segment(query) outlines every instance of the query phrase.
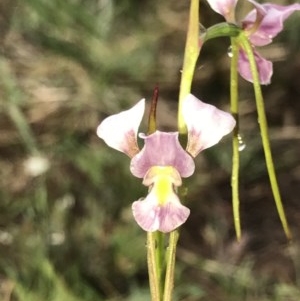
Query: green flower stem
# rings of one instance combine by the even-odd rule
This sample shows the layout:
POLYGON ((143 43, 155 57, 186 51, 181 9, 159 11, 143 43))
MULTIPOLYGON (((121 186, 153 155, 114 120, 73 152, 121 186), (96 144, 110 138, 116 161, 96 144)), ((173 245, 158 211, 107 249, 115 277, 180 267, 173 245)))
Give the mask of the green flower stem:
POLYGON ((165 267, 166 269, 165 262, 165 234, 159 231, 156 231, 155 234, 156 243, 156 247, 155 252, 158 278, 159 288, 160 292, 160 296, 164 295, 163 294, 164 288, 163 278, 165 274, 165 267))
POLYGON ((240 216, 239 211, 239 133, 238 110, 238 73, 237 69, 238 59, 238 45, 235 38, 238 37, 242 29, 237 26, 238 25, 228 23, 220 23, 208 28, 205 33, 203 43, 211 39, 222 37, 231 37, 232 56, 231 65, 230 92, 231 98, 230 102, 231 106, 231 111, 233 115, 236 120, 236 126, 233 133, 233 149, 232 172, 231 184, 232 188, 232 194, 233 212, 234 222, 237 239, 239 240, 241 236, 240 216))
POLYGON ((170 301, 172 300, 172 296, 174 284, 175 261, 176 259, 176 249, 179 236, 179 234, 178 230, 175 230, 170 233, 169 240, 169 244, 167 254, 167 260, 166 258, 167 263, 166 276, 165 278, 164 293, 163 301, 170 301))
POLYGON ((147 232, 147 261, 148 267, 149 281, 151 296, 151 300, 154 301, 161 301, 161 294, 159 276, 156 257, 156 237, 155 239, 156 233, 154 232, 147 232))
POLYGON ((230 85, 230 102, 231 112, 236 120, 236 124, 235 128, 233 132, 233 142, 232 175, 231 179, 232 193, 233 217, 237 239, 240 240, 241 234, 240 216, 239 209, 239 117, 238 112, 239 108, 238 103, 238 64, 239 48, 235 38, 231 38, 231 55, 232 53, 231 62, 230 85))
POLYGON ((268 131, 268 127, 264 105, 264 102, 261 89, 257 67, 252 47, 248 39, 243 32, 238 38, 241 45, 245 51, 247 55, 249 61, 252 74, 253 78, 253 84, 256 101, 256 103, 261 134, 266 163, 270 181, 273 194, 280 219, 285 233, 288 239, 292 237, 286 217, 282 202, 275 171, 270 145, 268 131))
POLYGON ((242 30, 241 28, 234 24, 223 22, 212 26, 207 29, 204 36, 204 42, 205 42, 211 39, 222 37, 237 37, 240 33, 242 30))
POLYGON ((178 130, 180 134, 187 134, 187 129, 182 114, 182 107, 185 96, 189 94, 191 90, 192 81, 196 64, 200 50, 199 25, 199 0, 191 0, 190 10, 189 15, 189 21, 187 33, 187 38, 185 46, 184 58, 183 63, 182 73, 180 85, 179 101, 178 110, 178 130))

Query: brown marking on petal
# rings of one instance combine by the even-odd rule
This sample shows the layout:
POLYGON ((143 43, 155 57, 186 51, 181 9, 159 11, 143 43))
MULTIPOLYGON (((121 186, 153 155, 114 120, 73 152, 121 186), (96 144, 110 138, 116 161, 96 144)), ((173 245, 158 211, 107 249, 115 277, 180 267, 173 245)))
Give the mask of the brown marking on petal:
POLYGON ((199 136, 195 130, 196 129, 192 129, 194 128, 190 129, 188 136, 187 147, 186 145, 186 150, 192 157, 196 157, 199 153, 201 150, 201 140, 199 137, 199 136))
POLYGON ((126 134, 126 144, 124 144, 123 149, 124 153, 128 155, 131 159, 132 158, 137 154, 140 152, 139 148, 137 144, 137 140, 135 132, 132 130, 127 133, 126 134))

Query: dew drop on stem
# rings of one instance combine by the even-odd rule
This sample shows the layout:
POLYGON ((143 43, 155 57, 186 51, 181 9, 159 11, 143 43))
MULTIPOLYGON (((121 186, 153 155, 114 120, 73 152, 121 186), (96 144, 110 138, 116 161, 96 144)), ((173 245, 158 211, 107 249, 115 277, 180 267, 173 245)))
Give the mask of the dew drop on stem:
POLYGON ((232 58, 233 57, 232 48, 233 47, 229 46, 227 52, 228 57, 232 58))
POLYGON ((246 145, 242 138, 240 134, 239 133, 237 137, 239 146, 238 149, 240 152, 244 150, 246 147, 246 145))

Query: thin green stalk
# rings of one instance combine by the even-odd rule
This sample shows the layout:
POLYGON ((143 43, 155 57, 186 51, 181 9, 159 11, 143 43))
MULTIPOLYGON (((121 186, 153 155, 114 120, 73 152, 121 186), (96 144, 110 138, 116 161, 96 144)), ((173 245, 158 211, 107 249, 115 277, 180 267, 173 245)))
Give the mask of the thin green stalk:
POLYGON ((253 78, 253 84, 256 101, 257 110, 258 114, 258 118, 262 140, 266 163, 270 181, 273 194, 280 219, 285 233, 288 239, 292 237, 286 217, 277 181, 273 160, 271 150, 269 139, 268 131, 268 127, 265 110, 263 97, 260 84, 259 76, 255 59, 253 52, 253 49, 247 37, 242 33, 238 38, 243 48, 246 52, 250 65, 251 71, 253 78))
POLYGON ((178 114, 178 130, 180 134, 186 134, 187 132, 186 125, 182 115, 182 107, 185 96, 189 94, 191 90, 192 81, 196 64, 198 57, 200 49, 199 24, 199 0, 191 0, 190 10, 189 15, 189 21, 187 33, 187 38, 185 46, 184 58, 182 72, 180 87, 179 97, 178 114))
MULTIPOLYGON (((184 99, 190 92, 196 64, 203 41, 200 40, 199 31, 199 4, 200 0, 191 0, 189 15, 189 21, 187 33, 182 71, 180 86, 178 110, 178 130, 181 135, 187 134, 187 130, 185 122, 183 118, 182 109, 184 99)), ((174 284, 175 260, 176 250, 179 234, 178 230, 175 230, 170 233, 169 239, 169 243, 166 261, 165 279, 163 295, 163 301, 172 301, 172 296, 174 284)))
POLYGON ((159 231, 156 231, 155 233, 156 245, 155 253, 158 278, 159 288, 160 292, 160 296, 164 295, 163 294, 164 288, 163 278, 165 274, 165 267, 166 269, 165 262, 165 234, 159 231))
POLYGON ((237 37, 240 33, 242 30, 241 28, 234 24, 223 22, 224 23, 219 23, 212 26, 206 29, 205 35, 203 36, 204 40, 203 42, 206 42, 211 39, 222 37, 237 37))
POLYGON ((174 286, 174 274, 175 270, 176 250, 177 244, 179 236, 179 234, 178 230, 175 230, 170 233, 169 239, 169 243, 167 255, 167 265, 165 281, 163 301, 171 301, 172 299, 173 290, 174 286))
POLYGON ((231 112, 236 120, 236 124, 235 128, 233 132, 233 137, 232 172, 231 182, 232 190, 232 194, 233 216, 234 222, 237 239, 240 240, 241 234, 240 216, 239 207, 239 118, 238 111, 239 113, 238 98, 238 59, 239 51, 236 39, 231 37, 231 55, 232 53, 231 62, 230 85, 230 102, 231 112))
POLYGON ((154 301, 161 301, 160 285, 159 280, 157 265, 156 256, 156 241, 155 236, 157 235, 153 232, 147 232, 147 261, 148 267, 149 281, 151 296, 151 300, 154 301))

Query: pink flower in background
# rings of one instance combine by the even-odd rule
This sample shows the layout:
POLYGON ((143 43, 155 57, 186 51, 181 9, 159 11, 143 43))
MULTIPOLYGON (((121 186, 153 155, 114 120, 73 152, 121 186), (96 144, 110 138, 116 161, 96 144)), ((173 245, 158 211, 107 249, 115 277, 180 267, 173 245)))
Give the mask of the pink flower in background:
POLYGON ((234 14, 236 5, 238 0, 208 0, 208 2, 212 9, 216 12, 220 14, 225 17, 226 21, 229 22, 234 23, 234 14))
POLYGON ((145 100, 143 99, 130 109, 106 118, 97 128, 97 135, 101 138, 111 147, 128 155, 131 159, 130 170, 133 175, 144 180, 142 184, 150 188, 147 196, 136 201, 132 204, 133 216, 141 228, 150 232, 159 230, 166 233, 175 229, 185 222, 190 214, 190 210, 182 205, 177 194, 177 189, 182 183, 181 179, 191 176, 194 172, 195 166, 193 158, 201 151, 218 143, 223 136, 231 132, 235 125, 235 120, 231 115, 199 100, 190 93, 183 102, 183 114, 188 130, 188 140, 186 150, 180 144, 178 138, 178 132, 166 132, 156 131, 151 135, 139 134, 140 138, 144 140, 144 147, 140 151, 137 142, 137 133, 145 110, 145 100))
MULTIPOLYGON (((300 4, 294 4, 286 6, 283 6, 270 3, 260 4, 253 0, 247 0, 253 4, 255 8, 243 19, 241 23, 243 28, 248 36, 250 41, 253 45, 253 49, 257 64, 261 84, 269 84, 273 73, 273 65, 271 61, 265 59, 256 51, 255 46, 264 46, 272 43, 274 37, 276 37, 283 29, 283 22, 294 12, 300 10, 300 4)), ((236 23, 233 17, 237 1, 231 0, 207 0, 212 9, 218 13, 224 16, 227 22, 236 23)), ((238 66, 240 75, 248 81, 252 82, 253 80, 248 59, 244 50, 240 47, 240 52, 238 66)))

